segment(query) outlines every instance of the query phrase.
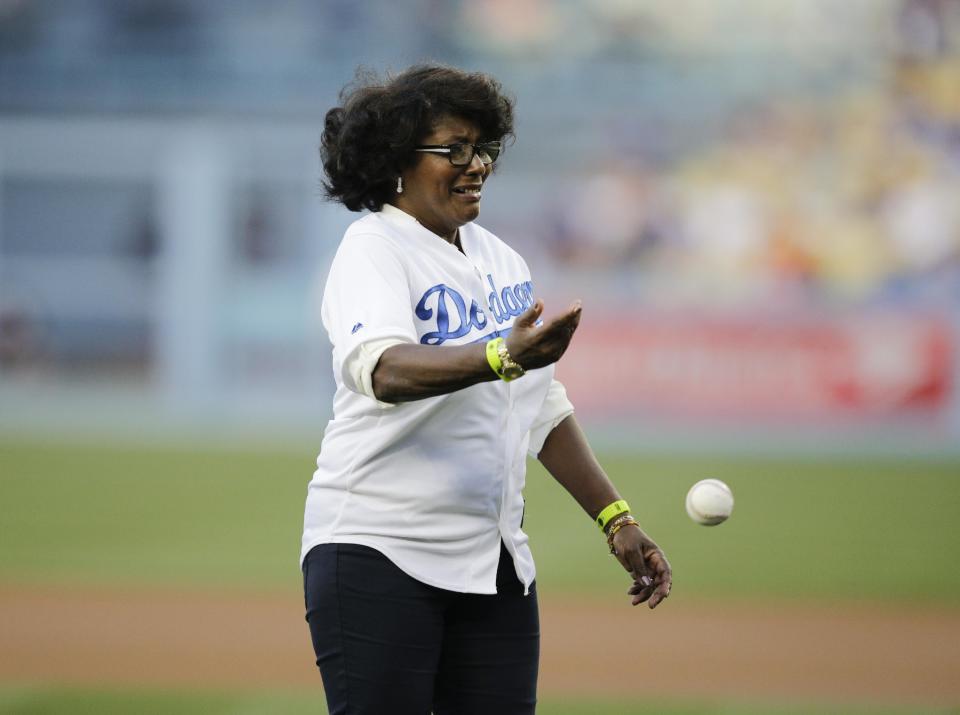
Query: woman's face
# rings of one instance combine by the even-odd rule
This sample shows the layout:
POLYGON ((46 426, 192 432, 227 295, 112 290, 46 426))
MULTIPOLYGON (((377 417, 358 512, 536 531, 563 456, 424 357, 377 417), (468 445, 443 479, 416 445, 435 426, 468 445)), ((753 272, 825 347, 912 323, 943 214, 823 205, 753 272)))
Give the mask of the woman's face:
MULTIPOLYGON (((476 155, 467 166, 452 166, 446 154, 418 153, 418 158, 413 166, 403 172, 403 192, 393 199, 394 205, 415 217, 425 227, 453 243, 458 227, 476 219, 479 214, 482 185, 492 169, 492 165, 484 165, 476 155)), ((468 120, 448 115, 437 121, 432 130, 420 143, 427 145, 443 145, 461 142, 475 144, 481 141, 480 129, 468 120)))

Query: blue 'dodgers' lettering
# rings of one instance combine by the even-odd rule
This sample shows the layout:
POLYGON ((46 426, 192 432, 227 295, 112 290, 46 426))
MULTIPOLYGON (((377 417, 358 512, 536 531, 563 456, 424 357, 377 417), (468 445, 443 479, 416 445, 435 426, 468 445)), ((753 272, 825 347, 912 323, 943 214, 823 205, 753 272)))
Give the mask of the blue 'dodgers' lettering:
POLYGON ((500 301, 497 289, 491 274, 487 274, 487 279, 492 290, 488 297, 488 306, 497 323, 502 323, 507 319, 507 315, 500 301))
POLYGON ((472 301, 469 310, 459 292, 443 283, 431 287, 424 294, 416 306, 415 315, 422 321, 428 321, 435 315, 436 330, 424 334, 419 341, 423 344, 439 345, 447 340, 461 337, 468 334, 473 328, 481 329, 487 325, 487 317, 476 301, 472 301), (451 311, 448 302, 452 304, 456 324, 451 328, 451 311), (436 296, 435 308, 431 308, 428 304, 433 296, 436 296))
POLYGON ((492 290, 488 297, 488 307, 495 320, 500 324, 512 317, 518 316, 534 304, 532 282, 528 281, 518 283, 511 287, 507 286, 498 291, 492 275, 488 273, 487 280, 492 290))
MULTIPOLYGON (((420 339, 421 344, 439 345, 451 339, 463 337, 475 329, 482 330, 487 326, 488 320, 485 312, 475 300, 471 300, 469 309, 463 296, 456 289, 441 283, 430 287, 422 296, 415 309, 415 316, 422 321, 434 321, 435 330, 424 333, 420 339)), ((526 281, 498 290, 491 274, 487 274, 487 279, 492 290, 488 297, 488 308, 497 324, 502 324, 521 314, 534 303, 532 282, 526 281)))

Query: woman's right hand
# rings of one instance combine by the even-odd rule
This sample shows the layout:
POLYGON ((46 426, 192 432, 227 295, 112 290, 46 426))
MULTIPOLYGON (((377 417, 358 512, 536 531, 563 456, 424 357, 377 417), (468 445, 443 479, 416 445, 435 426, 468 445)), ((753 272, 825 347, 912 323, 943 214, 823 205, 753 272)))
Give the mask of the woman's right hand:
POLYGON ((506 346, 511 358, 526 370, 541 368, 557 361, 567 349, 580 320, 582 306, 579 300, 575 301, 566 312, 538 327, 536 323, 540 318, 544 308, 543 300, 538 299, 529 309, 516 318, 511 331, 506 340, 506 346))

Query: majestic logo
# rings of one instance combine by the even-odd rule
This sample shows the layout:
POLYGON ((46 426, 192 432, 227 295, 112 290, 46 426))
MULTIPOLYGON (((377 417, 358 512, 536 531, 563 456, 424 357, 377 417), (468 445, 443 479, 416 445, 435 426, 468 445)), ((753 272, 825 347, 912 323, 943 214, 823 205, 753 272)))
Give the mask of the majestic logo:
MULTIPOLYGON (((416 317, 424 322, 433 320, 436 330, 423 334, 420 340, 422 344, 439 345, 448 340, 463 337, 475 330, 482 331, 488 326, 487 313, 472 299, 468 307, 465 300, 458 291, 441 283, 430 287, 422 296, 415 309, 416 317)), ((498 289, 491 274, 487 274, 487 280, 491 289, 487 299, 487 309, 498 326, 521 314, 533 304, 533 284, 529 281, 498 289)), ((506 335, 511 328, 493 330, 493 334, 506 335)), ((488 339, 489 335, 484 335, 476 340, 488 339)))

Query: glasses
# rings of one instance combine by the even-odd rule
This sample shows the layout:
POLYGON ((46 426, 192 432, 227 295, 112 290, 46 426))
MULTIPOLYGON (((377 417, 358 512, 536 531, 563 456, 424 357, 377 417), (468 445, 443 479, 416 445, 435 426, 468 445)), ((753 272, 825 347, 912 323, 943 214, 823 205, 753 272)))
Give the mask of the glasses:
POLYGON ((492 164, 497 160, 502 148, 502 144, 499 140, 477 144, 463 143, 458 143, 443 145, 422 145, 415 147, 415 151, 429 153, 446 154, 451 164, 455 166, 467 166, 473 161, 474 156, 478 156, 484 165, 492 164))

